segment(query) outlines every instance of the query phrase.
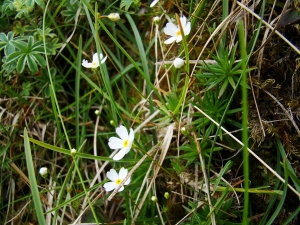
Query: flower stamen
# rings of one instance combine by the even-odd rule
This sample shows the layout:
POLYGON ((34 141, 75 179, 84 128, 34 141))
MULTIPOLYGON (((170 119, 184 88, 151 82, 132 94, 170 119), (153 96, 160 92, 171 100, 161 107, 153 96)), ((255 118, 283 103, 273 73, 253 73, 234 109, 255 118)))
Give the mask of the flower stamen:
POLYGON ((179 29, 176 33, 177 38, 178 37, 181 36, 181 31, 179 29))
POLYGON ((124 139, 123 146, 126 147, 127 147, 129 143, 129 140, 127 138, 125 141, 124 139))
POLYGON ((122 183, 122 179, 119 178, 115 181, 116 185, 120 185, 122 183))

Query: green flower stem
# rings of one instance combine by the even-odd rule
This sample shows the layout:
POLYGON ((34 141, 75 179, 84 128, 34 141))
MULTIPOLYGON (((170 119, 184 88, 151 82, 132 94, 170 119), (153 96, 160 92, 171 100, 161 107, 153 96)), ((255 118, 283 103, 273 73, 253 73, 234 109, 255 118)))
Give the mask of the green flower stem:
POLYGON ((185 34, 184 36, 184 31, 181 23, 180 20, 179 16, 176 13, 176 17, 178 25, 180 29, 180 31, 182 35, 182 41, 184 49, 185 55, 185 68, 186 74, 185 81, 182 93, 181 94, 180 98, 176 107, 172 112, 173 116, 175 116, 179 110, 186 96, 187 91, 189 82, 189 72, 190 68, 189 63, 189 53, 187 44, 185 34))

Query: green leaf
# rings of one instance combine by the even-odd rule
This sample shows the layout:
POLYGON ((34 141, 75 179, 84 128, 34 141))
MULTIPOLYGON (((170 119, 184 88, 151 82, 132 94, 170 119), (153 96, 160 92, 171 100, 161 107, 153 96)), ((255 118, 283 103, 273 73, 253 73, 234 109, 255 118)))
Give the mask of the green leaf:
POLYGON ((120 4, 120 8, 121 10, 124 6, 126 11, 128 11, 129 7, 134 3, 134 0, 122 0, 120 4))
POLYGON ((33 47, 34 41, 34 40, 33 36, 29 36, 27 49, 30 50, 27 52, 31 52, 33 47))
POLYGON ((34 72, 35 74, 38 70, 38 69, 37 65, 35 61, 35 59, 32 54, 28 54, 27 57, 27 63, 29 67, 30 71, 34 72))
POLYGON ((22 52, 18 51, 19 52, 15 52, 9 55, 6 59, 6 63, 11 63, 13 61, 17 60, 22 54, 22 52))
POLYGON ((4 44, 8 43, 8 37, 4 34, 6 33, 1 32, 0 35, 0 47, 1 49, 3 42, 4 44))
POLYGON ((24 69, 27 58, 25 54, 21 56, 18 61, 17 66, 17 71, 18 73, 22 73, 24 69))
POLYGON ((34 0, 27 0, 27 6, 32 7, 34 6, 34 0))
POLYGON ((2 5, 1 10, 4 16, 5 13, 5 15, 9 15, 8 16, 13 14, 14 12, 14 5, 13 7, 14 0, 5 0, 3 4, 2 2, 2 5))
POLYGON ((39 52, 40 53, 44 53, 44 50, 43 41, 38 41, 34 43, 32 47, 32 51, 39 52))
POLYGON ((14 40, 10 42, 17 48, 23 52, 26 53, 28 52, 28 44, 26 42, 18 40, 16 41, 14 41, 14 40))
POLYGON ((13 40, 14 36, 14 32, 10 31, 6 36, 5 33, 1 32, 0 35, 0 50, 4 48, 4 52, 6 56, 7 56, 14 52, 15 51, 15 47, 11 44, 11 40, 13 40))
POLYGON ((35 60, 40 66, 45 67, 46 66, 46 62, 44 58, 40 55, 35 53, 31 54, 29 54, 33 57, 34 57, 35 60))

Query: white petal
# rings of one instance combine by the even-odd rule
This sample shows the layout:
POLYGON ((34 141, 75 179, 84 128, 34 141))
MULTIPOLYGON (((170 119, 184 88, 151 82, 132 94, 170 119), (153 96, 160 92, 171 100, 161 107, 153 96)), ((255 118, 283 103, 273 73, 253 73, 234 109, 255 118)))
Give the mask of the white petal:
POLYGON ((113 158, 113 160, 116 160, 117 161, 121 159, 125 156, 126 152, 126 148, 125 150, 124 148, 120 150, 113 158))
POLYGON ((131 181, 131 178, 128 178, 126 182, 125 181, 124 185, 128 185, 131 181))
POLYGON ((175 36, 176 36, 176 32, 178 31, 178 27, 172 23, 170 22, 168 23, 167 23, 165 28, 163 30, 166 35, 175 36))
POLYGON ((108 182, 103 185, 103 186, 107 192, 110 191, 114 190, 116 187, 117 186, 115 182, 108 182))
MULTIPOLYGON (((107 57, 106 55, 101 61, 101 65, 102 64, 106 61, 107 57)), ((103 57, 102 55, 101 59, 103 57)))
POLYGON ((119 172, 119 178, 123 180, 127 175, 128 174, 128 170, 123 167, 122 167, 119 172))
POLYGON ((183 30, 186 25, 187 18, 185 16, 181 16, 183 17, 180 17, 180 20, 183 30))
POLYGON ((120 192, 124 190, 124 186, 122 186, 119 190, 118 192, 120 192))
POLYGON ((91 68, 92 67, 92 63, 90 63, 86 60, 83 60, 82 62, 82 66, 86 67, 87 68, 91 68))
POLYGON ((132 143, 134 142, 129 142, 127 148, 125 148, 125 154, 127 154, 130 150, 132 146, 132 143))
POLYGON ((158 2, 160 0, 154 0, 150 5, 151 8, 155 6, 158 2))
POLYGON ((180 42, 181 40, 182 42, 182 35, 178 36, 176 39, 176 43, 180 42))
POLYGON ((122 126, 120 126, 116 128, 116 132, 121 139, 124 140, 128 139, 128 132, 126 128, 127 127, 120 125, 122 126))
POLYGON ((116 181, 119 177, 117 172, 115 171, 117 170, 111 169, 110 168, 110 172, 109 170, 106 175, 107 175, 107 179, 108 178, 112 181, 116 181))
MULTIPOLYGON (((99 53, 95 53, 93 56, 93 62, 98 62, 99 65, 98 54, 99 53)), ((100 60, 101 58, 101 53, 100 55, 100 60)))
POLYGON ((189 21, 184 28, 184 34, 185 36, 189 34, 191 30, 191 24, 189 21))
POLYGON ((108 144, 111 149, 119 149, 123 147, 123 141, 119 138, 115 137, 111 137, 109 140, 108 144))
POLYGON ((131 143, 134 139, 134 132, 132 128, 130 128, 130 131, 128 139, 131 143))
POLYGON ((165 44, 170 44, 174 42, 176 39, 177 41, 177 37, 174 37, 174 36, 164 41, 165 44))

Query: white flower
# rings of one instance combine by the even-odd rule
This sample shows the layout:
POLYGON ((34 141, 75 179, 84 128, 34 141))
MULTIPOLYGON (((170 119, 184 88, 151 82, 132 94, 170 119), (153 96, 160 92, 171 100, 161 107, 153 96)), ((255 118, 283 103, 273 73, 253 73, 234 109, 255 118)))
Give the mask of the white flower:
POLYGON ((175 68, 178 68, 176 69, 180 68, 184 65, 185 61, 184 60, 180 58, 176 58, 173 63, 175 68))
POLYGON ((110 13, 108 16, 109 19, 115 22, 119 20, 120 18, 119 13, 110 13))
POLYGON ((160 0, 154 0, 150 5, 151 8, 155 6, 158 2, 160 0))
POLYGON ((41 167, 43 168, 40 168, 39 173, 42 177, 45 177, 47 175, 48 171, 49 170, 45 167, 41 167))
POLYGON ((120 149, 120 151, 112 158, 115 160, 119 160, 123 158, 125 154, 126 154, 130 151, 134 138, 134 133, 132 128, 130 128, 130 132, 129 135, 127 129, 123 126, 121 125, 120 127, 116 128, 116 132, 120 138, 114 137, 109 138, 109 140, 108 144, 111 149, 120 149))
MULTIPOLYGON (((167 35, 172 36, 163 43, 168 44, 170 44, 174 42, 175 40, 178 44, 182 39, 182 35, 180 29, 180 27, 171 22, 169 22, 166 25, 165 29, 164 27, 164 33, 167 35)), ((183 30, 185 36, 189 34, 191 30, 191 24, 184 15, 183 17, 180 17, 180 22, 182 26, 183 30)))
MULTIPOLYGON (((107 178, 108 178, 112 181, 110 182, 105 183, 103 187, 104 187, 107 192, 111 191, 118 187, 122 182, 127 175, 128 174, 128 170, 123 167, 122 167, 119 172, 119 174, 113 169, 109 169, 111 170, 107 172, 107 178)), ((128 185, 130 182, 130 178, 128 178, 124 184, 124 185, 128 185)), ((120 192, 124 190, 124 186, 122 186, 119 190, 118 192, 120 192)))
POLYGON ((82 63, 82 67, 83 66, 87 68, 96 68, 101 64, 99 63, 103 64, 106 61, 107 57, 108 56, 103 57, 103 56, 100 52, 99 57, 100 57, 98 60, 98 53, 95 53, 93 56, 93 60, 90 64, 87 60, 83 59, 82 63))

